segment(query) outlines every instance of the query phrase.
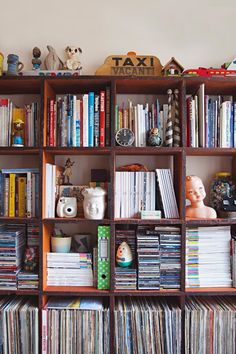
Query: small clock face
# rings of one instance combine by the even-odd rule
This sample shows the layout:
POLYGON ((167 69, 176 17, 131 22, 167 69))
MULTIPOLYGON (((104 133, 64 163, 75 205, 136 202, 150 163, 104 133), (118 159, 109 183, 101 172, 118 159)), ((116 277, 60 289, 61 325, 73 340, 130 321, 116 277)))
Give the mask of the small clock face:
POLYGON ((118 130, 115 137, 117 144, 121 146, 129 146, 133 144, 134 140, 134 134, 130 129, 126 128, 121 128, 123 129, 118 130))

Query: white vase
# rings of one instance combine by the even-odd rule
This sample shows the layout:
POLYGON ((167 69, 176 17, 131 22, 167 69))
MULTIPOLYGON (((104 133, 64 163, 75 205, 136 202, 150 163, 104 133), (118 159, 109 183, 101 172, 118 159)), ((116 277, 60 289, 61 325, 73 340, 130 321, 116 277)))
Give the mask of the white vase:
POLYGON ((52 252, 61 253, 69 253, 70 251, 71 245, 71 241, 72 237, 68 237, 70 236, 66 237, 51 237, 51 246, 52 252))
POLYGON ((85 188, 82 193, 84 197, 83 205, 84 213, 84 217, 87 219, 95 219, 93 220, 103 219, 105 214, 106 205, 105 200, 106 192, 103 188, 99 187, 95 187, 97 188, 85 188))

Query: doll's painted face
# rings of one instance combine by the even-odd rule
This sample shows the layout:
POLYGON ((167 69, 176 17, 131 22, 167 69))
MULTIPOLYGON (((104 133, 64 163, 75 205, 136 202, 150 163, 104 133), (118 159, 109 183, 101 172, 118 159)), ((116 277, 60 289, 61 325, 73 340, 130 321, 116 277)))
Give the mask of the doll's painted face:
POLYGON ((206 194, 204 186, 201 179, 199 177, 195 176, 187 176, 186 179, 186 198, 192 202, 199 202, 203 200, 206 196, 206 194))

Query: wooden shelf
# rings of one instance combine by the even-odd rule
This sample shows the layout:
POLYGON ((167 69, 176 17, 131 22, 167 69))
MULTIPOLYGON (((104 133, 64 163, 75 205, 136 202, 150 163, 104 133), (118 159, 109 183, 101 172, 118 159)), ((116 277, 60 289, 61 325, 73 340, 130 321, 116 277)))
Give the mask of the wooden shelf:
POLYGON ((236 148, 198 148, 186 147, 185 150, 187 156, 236 156, 236 148))
POLYGON ((192 219, 186 220, 186 225, 189 226, 193 225, 198 226, 196 225, 202 226, 200 225, 209 226, 207 225, 211 226, 216 225, 214 226, 221 225, 229 225, 236 224, 236 219, 227 219, 218 218, 214 219, 192 219))
POLYGON ((115 290, 111 293, 114 293, 115 296, 179 296, 183 295, 183 292, 179 290, 115 290))
POLYGON ((208 287, 205 287, 201 288, 188 288, 185 290, 185 294, 188 295, 227 295, 236 295, 236 288, 228 287, 214 287, 216 288, 208 287))
POLYGON ((83 223, 100 224, 110 224, 111 220, 109 219, 92 220, 83 218, 44 218, 43 221, 46 225, 47 224, 53 223, 51 224, 58 223, 83 223))
POLYGON ((109 296, 109 290, 100 290, 93 287, 75 286, 46 286, 44 290, 43 291, 44 294, 57 295, 63 294, 65 297, 65 293, 67 295, 76 295, 95 296, 109 296))
POLYGON ((62 148, 52 147, 44 147, 43 150, 47 153, 49 153, 53 155, 109 155, 111 151, 111 148, 107 148, 85 147, 66 147, 62 148))
POLYGON ((0 222, 9 223, 39 223, 40 221, 40 219, 38 218, 31 218, 15 217, 0 217, 0 222))
POLYGON ((40 151, 40 149, 39 148, 31 147, 0 147, 0 155, 18 155, 16 156, 23 155, 38 155, 40 151))
POLYGON ((33 289, 23 289, 13 290, 9 290, 5 289, 7 290, 0 290, 0 295, 13 295, 11 294, 19 295, 23 295, 32 296, 30 295, 34 296, 39 295, 39 290, 33 289))
POLYGON ((119 147, 117 146, 113 149, 117 155, 150 155, 148 156, 157 155, 175 155, 179 154, 184 150, 180 147, 132 147, 119 147))
POLYGON ((114 222, 116 224, 154 224, 172 225, 174 224, 179 225, 183 223, 183 221, 179 219, 158 219, 154 220, 136 219, 131 219, 123 218, 121 219, 115 219, 114 222))

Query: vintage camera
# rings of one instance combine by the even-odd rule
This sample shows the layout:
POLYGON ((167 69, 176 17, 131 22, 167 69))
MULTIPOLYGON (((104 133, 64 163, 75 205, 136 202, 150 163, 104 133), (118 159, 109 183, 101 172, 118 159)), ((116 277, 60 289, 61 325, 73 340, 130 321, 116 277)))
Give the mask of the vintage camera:
POLYGON ((77 213, 77 199, 74 197, 60 197, 58 201, 57 208, 57 213, 58 217, 68 217, 66 218, 76 217, 77 213))

